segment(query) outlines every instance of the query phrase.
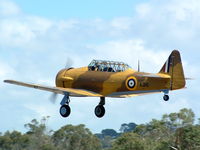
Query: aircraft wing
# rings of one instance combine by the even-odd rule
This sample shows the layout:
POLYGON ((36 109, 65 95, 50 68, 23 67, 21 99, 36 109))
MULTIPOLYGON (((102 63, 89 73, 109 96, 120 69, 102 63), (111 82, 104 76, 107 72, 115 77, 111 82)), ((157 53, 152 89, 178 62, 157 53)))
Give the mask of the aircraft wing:
POLYGON ((31 88, 33 88, 37 89, 51 92, 59 94, 63 94, 64 95, 65 93, 69 93, 69 96, 82 97, 88 97, 86 96, 95 97, 99 97, 103 96, 97 93, 94 93, 94 92, 81 89, 67 88, 53 87, 49 86, 45 86, 37 84, 28 83, 12 80, 4 80, 5 83, 15 84, 16 85, 23 86, 31 88))

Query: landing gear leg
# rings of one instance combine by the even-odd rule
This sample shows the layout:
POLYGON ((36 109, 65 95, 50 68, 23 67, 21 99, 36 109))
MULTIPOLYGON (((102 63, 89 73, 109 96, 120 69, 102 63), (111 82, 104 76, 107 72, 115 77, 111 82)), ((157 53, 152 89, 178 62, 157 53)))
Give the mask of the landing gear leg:
POLYGON ((95 111, 94 111, 96 116, 100 118, 104 116, 105 112, 105 109, 103 105, 105 105, 105 97, 100 97, 100 101, 98 105, 95 107, 95 111))
POLYGON ((69 97, 69 93, 65 93, 65 95, 62 100, 60 104, 61 104, 60 111, 60 115, 63 117, 68 117, 70 115, 71 111, 71 109, 69 105, 70 100, 69 97))

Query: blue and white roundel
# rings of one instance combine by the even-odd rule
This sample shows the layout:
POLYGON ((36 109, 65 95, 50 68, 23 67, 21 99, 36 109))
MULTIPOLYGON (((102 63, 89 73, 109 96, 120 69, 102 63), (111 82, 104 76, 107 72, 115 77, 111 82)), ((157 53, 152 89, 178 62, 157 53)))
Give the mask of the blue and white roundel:
POLYGON ((134 88, 135 86, 135 80, 133 79, 129 79, 127 84, 128 84, 129 89, 130 88, 134 88))

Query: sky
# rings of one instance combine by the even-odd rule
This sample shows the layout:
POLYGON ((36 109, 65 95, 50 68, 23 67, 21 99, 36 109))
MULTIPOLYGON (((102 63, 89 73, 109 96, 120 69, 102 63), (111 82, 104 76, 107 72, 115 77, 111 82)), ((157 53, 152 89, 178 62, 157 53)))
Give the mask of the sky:
POLYGON ((98 0, 94 1, 90 0, 81 1, 49 0, 36 0, 32 1, 20 0, 0 0, 0 117, 1 121, 0 126, 0 132, 17 130, 25 132, 24 124, 28 123, 34 118, 39 120, 44 116, 50 116, 48 123, 49 128, 56 130, 67 124, 74 124, 72 125, 84 124, 94 133, 101 132, 102 129, 111 128, 118 131, 122 123, 136 122, 137 124, 149 122, 152 118, 160 119, 164 113, 178 112, 182 108, 190 108, 196 113, 196 118, 200 118, 200 102, 199 95, 200 87, 199 70, 200 62, 200 0, 134 0, 98 0), (188 81, 185 89, 177 91, 170 92, 170 101, 166 102, 162 101, 163 93, 123 99, 107 98, 105 107, 107 112, 104 117, 100 119, 94 115, 94 108, 99 102, 99 98, 81 98, 71 97, 70 107, 72 111, 69 118, 62 118, 59 114, 60 102, 62 99, 62 94, 58 97, 56 103, 52 104, 49 100, 51 93, 28 88, 5 84, 2 80, 10 79, 53 86, 55 86, 55 77, 58 71, 65 67, 68 57, 73 61, 73 67, 87 66, 92 59, 98 59, 122 61, 127 63, 133 68, 137 69, 137 63, 140 59, 141 71, 147 72, 158 73, 173 49, 178 49, 181 53, 185 75, 187 77, 194 78, 194 80, 188 81))

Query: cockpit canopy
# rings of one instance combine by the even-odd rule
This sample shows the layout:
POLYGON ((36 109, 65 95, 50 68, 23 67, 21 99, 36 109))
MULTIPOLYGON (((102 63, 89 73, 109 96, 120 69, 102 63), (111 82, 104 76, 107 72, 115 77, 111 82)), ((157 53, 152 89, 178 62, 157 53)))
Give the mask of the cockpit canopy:
POLYGON ((111 72, 122 72, 132 67, 130 67, 130 66, 122 62, 113 61, 97 60, 92 60, 92 61, 88 66, 88 70, 93 71, 111 72))

